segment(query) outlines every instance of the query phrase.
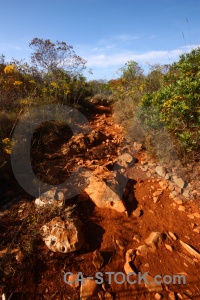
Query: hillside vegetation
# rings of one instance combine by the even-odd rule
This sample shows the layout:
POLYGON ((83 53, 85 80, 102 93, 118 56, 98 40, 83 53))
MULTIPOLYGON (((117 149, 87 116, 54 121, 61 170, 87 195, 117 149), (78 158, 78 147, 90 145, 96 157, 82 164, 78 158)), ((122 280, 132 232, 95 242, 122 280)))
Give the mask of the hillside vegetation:
POLYGON ((122 122, 127 130, 128 136, 134 140, 139 140, 144 142, 147 148, 152 154, 156 155, 154 147, 155 142, 160 145, 157 150, 159 156, 166 157, 167 144, 166 137, 170 140, 179 154, 179 158, 184 162, 187 160, 199 161, 200 139, 200 132, 199 128, 200 122, 200 49, 198 48, 186 54, 181 55, 179 61, 171 65, 157 66, 150 67, 150 72, 145 76, 143 71, 137 63, 132 61, 128 62, 121 70, 122 74, 120 78, 115 80, 111 80, 109 85, 114 97, 114 110, 118 121, 122 122))
POLYGON ((173 145, 183 163, 188 160, 199 161, 199 150, 200 132, 199 128, 200 118, 200 48, 196 49, 187 54, 181 55, 179 61, 170 65, 159 65, 151 66, 147 76, 137 62, 131 61, 127 62, 124 67, 120 69, 122 75, 117 79, 106 82, 102 80, 87 81, 82 73, 86 65, 86 61, 74 53, 73 47, 68 45, 64 42, 53 42, 36 38, 31 41, 30 46, 33 50, 30 66, 27 62, 14 60, 9 62, 5 62, 5 57, 1 55, 0 68, 0 148, 1 154, 0 165, 3 169, 9 160, 11 149, 11 139, 14 128, 22 115, 33 107, 48 104, 67 104, 86 112, 90 104, 87 99, 92 98, 94 102, 112 102, 116 120, 124 125, 130 138, 143 143, 146 148, 152 155, 170 159, 175 154, 171 146, 167 149, 168 144, 173 145))

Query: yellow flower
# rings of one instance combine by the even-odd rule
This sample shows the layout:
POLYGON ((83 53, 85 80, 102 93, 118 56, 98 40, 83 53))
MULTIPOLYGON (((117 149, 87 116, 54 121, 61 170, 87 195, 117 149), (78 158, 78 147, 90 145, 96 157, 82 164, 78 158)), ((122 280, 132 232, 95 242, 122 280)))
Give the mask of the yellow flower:
POLYGON ((33 80, 29 80, 29 83, 35 84, 35 81, 33 80))
POLYGON ((4 138, 2 141, 3 143, 7 145, 7 144, 11 144, 9 143, 11 142, 9 138, 4 138))
POLYGON ((29 100, 27 99, 22 99, 20 102, 20 104, 24 105, 28 105, 29 104, 29 100))
POLYGON ((45 86, 42 90, 43 93, 46 93, 48 91, 46 87, 45 86))
POLYGON ((4 145, 4 149, 7 154, 11 154, 11 140, 8 138, 3 139, 2 141, 4 145))
POLYGON ((55 82, 51 82, 50 85, 55 88, 59 88, 58 84, 55 82))
POLYGON ((4 73, 8 74, 12 74, 12 73, 16 72, 16 66, 14 65, 9 65, 4 68, 4 73))
POLYGON ((23 82, 19 81, 15 81, 14 84, 15 86, 19 86, 23 84, 23 82))

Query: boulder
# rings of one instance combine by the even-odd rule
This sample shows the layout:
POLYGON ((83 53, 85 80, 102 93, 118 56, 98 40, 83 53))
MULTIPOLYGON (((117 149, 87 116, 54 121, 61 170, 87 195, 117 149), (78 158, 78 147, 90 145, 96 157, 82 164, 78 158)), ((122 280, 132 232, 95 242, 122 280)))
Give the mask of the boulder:
POLYGON ((110 208, 115 210, 119 212, 124 212, 127 210, 126 209, 123 202, 115 191, 114 191, 101 179, 95 176, 90 177, 90 181, 89 185, 85 188, 85 192, 89 195, 90 198, 95 204, 97 206, 100 208, 110 208))
POLYGON ((85 244, 82 229, 83 226, 81 222, 78 218, 62 221, 60 217, 55 217, 48 223, 42 226, 41 230, 41 234, 44 241, 47 247, 54 252, 58 252, 63 253, 73 252, 79 250, 85 244))

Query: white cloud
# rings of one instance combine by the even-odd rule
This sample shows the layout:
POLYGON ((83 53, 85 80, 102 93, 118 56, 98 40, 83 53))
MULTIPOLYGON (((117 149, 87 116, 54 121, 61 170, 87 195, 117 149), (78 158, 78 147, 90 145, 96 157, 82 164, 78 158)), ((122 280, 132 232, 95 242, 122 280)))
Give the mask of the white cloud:
POLYGON ((170 63, 179 58, 180 55, 186 52, 188 52, 195 48, 199 47, 200 45, 187 45, 189 46, 185 46, 178 49, 169 50, 151 51, 141 53, 137 53, 129 50, 120 51, 116 51, 112 53, 106 53, 106 51, 101 53, 91 53, 83 57, 87 60, 87 66, 90 67, 99 67, 103 68, 113 66, 117 66, 115 67, 125 64, 128 60, 133 60, 139 63, 146 63, 147 61, 151 63, 170 63))
POLYGON ((139 36, 135 35, 129 35, 123 34, 125 35, 121 35, 115 36, 114 40, 115 38, 115 40, 124 41, 130 41, 135 40, 139 38, 139 36))

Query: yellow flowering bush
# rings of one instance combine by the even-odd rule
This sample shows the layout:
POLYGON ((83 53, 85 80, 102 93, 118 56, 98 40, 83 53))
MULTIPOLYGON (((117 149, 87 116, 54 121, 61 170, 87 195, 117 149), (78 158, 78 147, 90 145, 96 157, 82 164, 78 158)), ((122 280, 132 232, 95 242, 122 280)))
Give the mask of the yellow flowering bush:
POLYGON ((5 151, 7 154, 11 154, 11 140, 9 138, 5 138, 2 140, 3 146, 3 147, 5 151))
POLYGON ((4 68, 4 73, 7 74, 12 74, 16 72, 16 66, 14 65, 9 65, 4 68))

